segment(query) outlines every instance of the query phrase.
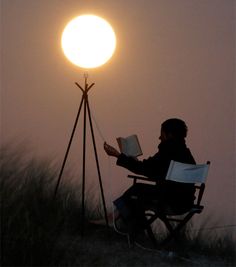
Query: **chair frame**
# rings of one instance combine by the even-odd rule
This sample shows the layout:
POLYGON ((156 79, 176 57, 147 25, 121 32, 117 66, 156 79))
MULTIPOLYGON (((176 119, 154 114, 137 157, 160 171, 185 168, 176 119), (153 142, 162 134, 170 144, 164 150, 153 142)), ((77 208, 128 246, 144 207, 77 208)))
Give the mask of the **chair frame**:
MULTIPOLYGON (((146 222, 145 230, 146 230, 148 235, 154 246, 158 246, 162 247, 166 245, 173 239, 178 240, 178 234, 192 217, 196 214, 200 214, 203 211, 204 207, 201 203, 205 188, 205 181, 200 183, 194 183, 195 191, 195 200, 193 205, 190 210, 183 214, 169 214, 164 212, 158 211, 158 207, 149 209, 145 212, 146 222), (166 238, 159 244, 156 239, 152 229, 152 223, 159 218, 164 224, 169 232, 166 238), (174 227, 173 222, 177 223, 174 227)), ((143 176, 132 175, 128 175, 128 179, 129 178, 133 179, 133 184, 137 183, 138 180, 144 181, 150 183, 156 183, 152 186, 158 186, 156 180, 143 176)), ((210 161, 207 161, 206 165, 210 165, 210 161)))

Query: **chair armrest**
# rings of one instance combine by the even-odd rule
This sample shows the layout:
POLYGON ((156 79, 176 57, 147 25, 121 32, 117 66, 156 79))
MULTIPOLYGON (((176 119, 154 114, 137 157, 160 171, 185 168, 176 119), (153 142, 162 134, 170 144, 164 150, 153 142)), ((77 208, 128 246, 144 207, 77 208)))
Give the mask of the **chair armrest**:
POLYGON ((138 179, 139 180, 150 182, 155 182, 156 184, 156 180, 143 176, 131 175, 126 176, 129 178, 134 179, 134 185, 138 179))

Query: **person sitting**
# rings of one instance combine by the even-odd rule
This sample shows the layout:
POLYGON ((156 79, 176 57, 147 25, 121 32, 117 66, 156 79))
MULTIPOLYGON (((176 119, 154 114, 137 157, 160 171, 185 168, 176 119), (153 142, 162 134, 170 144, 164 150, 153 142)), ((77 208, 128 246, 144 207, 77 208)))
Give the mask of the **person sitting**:
POLYGON ((146 220, 144 214, 145 210, 152 202, 155 198, 159 209, 170 209, 174 212, 178 213, 183 213, 191 207, 193 203, 195 190, 193 184, 181 184, 171 181, 166 181, 165 179, 171 159, 183 163, 196 164, 193 156, 190 150, 186 145, 185 139, 187 136, 188 129, 186 124, 183 120, 176 118, 172 118, 165 121, 161 125, 160 142, 158 146, 158 150, 156 154, 143 160, 139 160, 137 159, 119 152, 116 148, 104 142, 104 149, 107 155, 117 158, 116 165, 123 167, 136 174, 145 176, 156 181, 156 186, 145 183, 136 183, 129 188, 117 199, 113 202, 126 224, 129 233, 135 233, 143 229, 146 220))
POLYGON ((146 159, 142 160, 137 159, 119 152, 116 148, 104 142, 104 151, 110 156, 117 158, 116 165, 123 167, 136 174, 145 176, 156 181, 156 186, 145 183, 136 183, 129 188, 117 199, 113 202, 127 226, 127 231, 134 234, 143 229, 146 221, 144 212, 147 207, 152 204, 154 198, 159 209, 170 209, 174 212, 179 213, 187 211, 193 205, 195 190, 193 184, 182 184, 165 180, 165 179, 171 159, 183 163, 196 164, 193 156, 190 150, 186 145, 185 139, 187 135, 187 128, 186 124, 183 120, 176 118, 172 118, 165 121, 161 124, 160 142, 158 146, 158 150, 156 154, 146 159))

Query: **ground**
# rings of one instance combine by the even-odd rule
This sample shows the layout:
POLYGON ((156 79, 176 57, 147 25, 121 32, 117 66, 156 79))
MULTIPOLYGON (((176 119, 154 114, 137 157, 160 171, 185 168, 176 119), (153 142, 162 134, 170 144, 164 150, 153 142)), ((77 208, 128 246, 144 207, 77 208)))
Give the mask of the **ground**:
POLYGON ((103 226, 91 225, 86 229, 85 229, 83 237, 81 235, 75 236, 66 236, 60 241, 63 242, 63 248, 67 242, 67 250, 65 259, 70 258, 70 265, 77 266, 92 267, 97 266, 101 267, 120 266, 124 267, 129 266, 135 266, 139 267, 148 266, 152 267, 159 266, 157 267, 180 266, 205 266, 224 267, 229 266, 233 267, 232 263, 230 263, 223 259, 223 255, 215 255, 215 257, 198 254, 190 251, 186 251, 182 253, 180 251, 176 252, 174 248, 170 249, 163 249, 157 250, 146 247, 144 248, 135 244, 130 246, 127 241, 127 237, 119 234, 114 231, 114 229, 103 226))

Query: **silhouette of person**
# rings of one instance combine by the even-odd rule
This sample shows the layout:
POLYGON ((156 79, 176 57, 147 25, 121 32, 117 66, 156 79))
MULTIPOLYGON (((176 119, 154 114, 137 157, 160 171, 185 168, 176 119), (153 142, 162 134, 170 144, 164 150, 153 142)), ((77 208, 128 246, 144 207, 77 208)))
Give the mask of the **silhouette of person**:
POLYGON ((195 164, 195 161, 189 149, 186 145, 185 139, 187 135, 187 126, 183 120, 176 118, 172 118, 163 122, 161 126, 160 142, 158 146, 158 150, 156 154, 144 160, 139 160, 121 153, 113 147, 104 142, 104 149, 108 155, 117 158, 116 164, 127 169, 136 174, 145 176, 156 181, 156 186, 145 183, 137 183, 133 185, 120 197, 113 202, 123 219, 126 223, 128 228, 128 232, 137 232, 142 229, 145 221, 144 211, 151 203, 155 198, 159 209, 170 209, 174 212, 185 212, 193 205, 195 190, 193 184, 183 184, 165 180, 165 179, 171 159, 177 161, 184 163, 195 164))

